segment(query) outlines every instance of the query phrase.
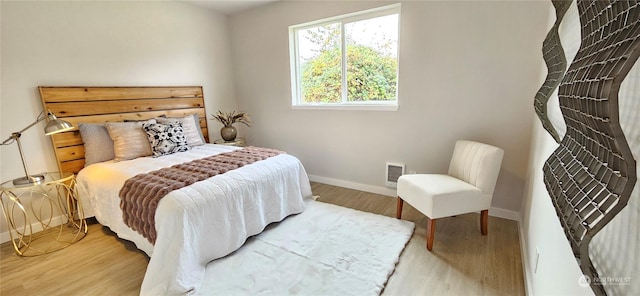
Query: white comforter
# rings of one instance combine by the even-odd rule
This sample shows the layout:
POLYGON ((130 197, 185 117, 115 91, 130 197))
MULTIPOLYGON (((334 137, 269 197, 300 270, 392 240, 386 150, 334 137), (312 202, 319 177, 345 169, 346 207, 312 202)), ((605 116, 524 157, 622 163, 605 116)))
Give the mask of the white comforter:
POLYGON ((141 295, 172 295, 191 294, 200 285, 208 262, 227 255, 240 247, 248 237, 260 233, 269 223, 282 220, 289 215, 304 211, 304 198, 312 197, 308 177, 300 161, 291 155, 283 154, 248 165, 171 192, 159 202, 155 216, 157 236, 155 245, 123 223, 118 193, 126 180, 138 174, 228 151, 239 148, 207 144, 195 147, 190 151, 157 158, 146 157, 122 162, 105 162, 91 165, 80 171, 77 178, 81 202, 84 208, 86 217, 96 217, 101 224, 107 226, 121 238, 134 242, 137 247, 149 255, 150 259, 141 288, 141 295))

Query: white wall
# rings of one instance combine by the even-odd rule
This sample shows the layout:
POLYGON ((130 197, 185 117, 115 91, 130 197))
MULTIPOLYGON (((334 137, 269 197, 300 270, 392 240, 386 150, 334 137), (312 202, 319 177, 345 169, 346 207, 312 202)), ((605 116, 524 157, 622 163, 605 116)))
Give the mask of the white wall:
POLYGON ((252 116, 256 125, 247 132, 249 144, 281 148, 299 157, 310 175, 320 179, 394 195, 396 191, 384 189, 385 161, 406 162, 408 170, 420 172, 445 172, 455 141, 459 139, 473 139, 505 148, 505 156, 493 204, 497 208, 519 212, 523 194, 533 118, 533 97, 539 87, 541 56, 540 46, 546 33, 548 2, 504 2, 412 1, 402 2, 399 77, 399 111, 354 111, 292 110, 291 105, 288 40, 288 26, 323 18, 389 4, 378 1, 281 1, 229 17, 230 23, 238 105, 252 116))
POLYGON ((521 226, 521 243, 524 247, 522 251, 525 265, 525 278, 530 295, 592 295, 591 288, 578 286, 578 278, 582 274, 562 229, 543 181, 542 167, 546 159, 554 150, 557 146, 556 142, 542 127, 537 118, 533 127, 534 131, 531 152, 529 186, 522 213, 523 219, 521 226), (541 254, 538 260, 536 273, 536 247, 541 254))
MULTIPOLYGON (((545 161, 558 145, 544 129, 537 118, 534 121, 527 184, 528 188, 522 210, 522 222, 520 231, 527 287, 529 295, 594 295, 588 286, 580 285, 578 281, 582 274, 560 224, 548 193, 544 184, 542 167, 545 161), (536 259, 538 251, 541 255, 536 259)), ((630 277, 630 283, 616 284, 604 287, 609 295, 640 295, 640 229, 640 182, 637 182, 627 207, 622 211, 600 232, 594 237, 590 245, 590 255, 601 278, 623 279, 630 277)), ((620 122, 635 159, 640 159, 640 103, 637 99, 640 95, 640 63, 636 62, 634 67, 624 81, 619 92, 620 122)), ((580 44, 580 26, 575 2, 569 9, 562 21, 559 32, 568 62, 572 61, 580 44)), ((554 116, 552 120, 562 135, 566 127, 560 126, 563 122, 560 116, 557 90, 549 101, 549 114, 554 116)), ((555 20, 555 12, 550 8, 549 28, 555 20)))
MULTIPOLYGON (((230 54, 229 40, 226 16, 183 3, 169 1, 145 2, 141 1, 39 2, 21 2, 1 1, 1 85, 0 138, 4 139, 32 122, 43 109, 37 89, 38 86, 134 86, 157 85, 203 85, 206 106, 208 110, 236 108, 230 54)), ((44 122, 23 134, 22 140, 31 172, 54 171, 56 167, 50 140, 42 132, 44 122)), ((0 176, 5 180, 20 177, 23 172, 16 145, 2 146, 0 176)), ((6 232, 6 224, 3 217, 1 232, 6 232)), ((211 135, 212 139, 216 138, 215 131, 211 135)))
MULTIPOLYGON (((0 2, 0 69, 2 69, 2 45, 1 39, 2 33, 1 29, 2 19, 2 6, 0 2)), ((3 157, 2 148, 0 145, 0 182, 4 181, 3 170, 1 169, 3 166, 3 161, 2 163, 3 157)), ((2 85, 2 72, 4 72, 0 70, 0 97, 1 99, 1 92, 3 88, 2 85)), ((0 114, 2 114, 2 100, 0 99, 0 114)), ((0 134, 0 141, 4 141, 4 134, 0 134)), ((2 121, 0 118, 0 131, 3 131, 2 126, 2 121)))

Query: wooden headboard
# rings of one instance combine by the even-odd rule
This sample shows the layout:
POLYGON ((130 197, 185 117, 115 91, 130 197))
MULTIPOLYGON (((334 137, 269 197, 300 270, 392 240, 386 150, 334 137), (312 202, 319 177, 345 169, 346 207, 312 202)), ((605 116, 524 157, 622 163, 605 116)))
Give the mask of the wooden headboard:
POLYGON ((39 90, 44 109, 52 112, 60 119, 66 120, 74 125, 75 129, 68 132, 52 135, 52 141, 58 165, 59 171, 76 173, 84 167, 84 145, 77 128, 79 123, 89 123, 120 122, 126 120, 142 120, 156 117, 165 114, 169 117, 178 117, 198 113, 202 130, 206 142, 209 142, 205 107, 202 86, 180 87, 52 87, 40 86, 39 90))

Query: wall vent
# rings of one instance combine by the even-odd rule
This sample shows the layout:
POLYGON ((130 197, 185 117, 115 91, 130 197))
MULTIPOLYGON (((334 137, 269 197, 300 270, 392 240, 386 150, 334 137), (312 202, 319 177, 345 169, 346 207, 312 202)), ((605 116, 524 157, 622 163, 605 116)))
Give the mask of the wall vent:
POLYGON ((389 187, 393 188, 397 188, 397 181, 399 177, 405 173, 405 165, 406 164, 386 162, 386 186, 389 187))

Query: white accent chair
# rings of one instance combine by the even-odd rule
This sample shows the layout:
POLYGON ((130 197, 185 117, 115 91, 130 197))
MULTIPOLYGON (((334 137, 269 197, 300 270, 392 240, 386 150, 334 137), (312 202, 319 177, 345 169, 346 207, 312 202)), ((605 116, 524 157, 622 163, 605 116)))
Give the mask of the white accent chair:
POLYGON ((481 231, 482 235, 487 235, 488 209, 490 208, 495 186, 500 169, 504 151, 499 148, 485 144, 471 141, 457 141, 447 174, 415 174, 403 175, 398 179, 397 190, 397 207, 396 218, 401 219, 403 203, 405 201, 429 218, 427 229, 427 250, 432 251, 435 231, 435 221, 440 218, 481 211, 481 231))

